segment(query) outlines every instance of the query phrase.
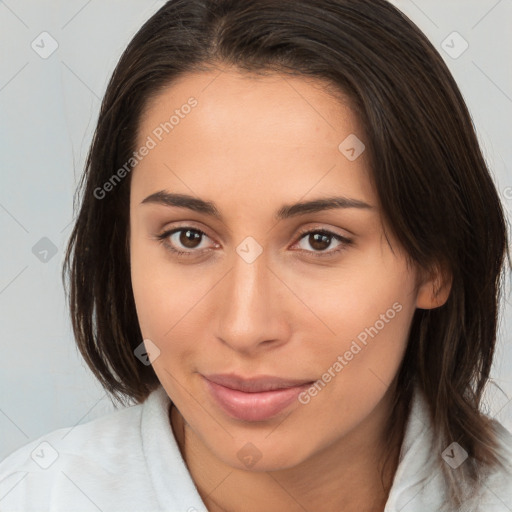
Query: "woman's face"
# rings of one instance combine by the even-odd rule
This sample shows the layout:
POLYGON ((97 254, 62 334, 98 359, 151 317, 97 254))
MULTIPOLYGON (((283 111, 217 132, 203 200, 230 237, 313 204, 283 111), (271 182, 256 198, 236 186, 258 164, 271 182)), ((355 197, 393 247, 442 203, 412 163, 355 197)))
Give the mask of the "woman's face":
POLYGON ((422 291, 400 248, 388 232, 390 248, 383 229, 377 196, 370 183, 365 135, 351 109, 328 95, 320 82, 280 76, 256 77, 228 69, 185 76, 154 98, 141 121, 137 144, 140 160, 132 172, 130 210, 131 277, 139 322, 156 374, 195 436, 214 456, 233 467, 267 470, 294 466, 338 442, 365 425, 383 402, 404 354, 414 308, 422 306, 422 291), (340 197, 337 207, 317 208, 313 202, 340 197), (162 194, 178 194, 189 197, 178 206, 171 196, 165 204, 162 194), (156 237, 173 229, 161 241, 156 237), (313 201, 310 207, 294 206, 313 201))

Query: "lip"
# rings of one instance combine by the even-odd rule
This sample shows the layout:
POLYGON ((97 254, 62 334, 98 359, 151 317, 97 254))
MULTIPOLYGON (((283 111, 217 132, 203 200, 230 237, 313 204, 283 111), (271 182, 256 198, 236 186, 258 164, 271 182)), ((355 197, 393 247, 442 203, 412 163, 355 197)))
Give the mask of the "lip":
POLYGON ((250 378, 245 378, 232 374, 217 374, 213 375, 202 376, 210 395, 221 409, 230 416, 240 420, 249 421, 265 421, 277 415, 293 403, 301 392, 311 386, 315 381, 288 379, 264 375, 250 378))

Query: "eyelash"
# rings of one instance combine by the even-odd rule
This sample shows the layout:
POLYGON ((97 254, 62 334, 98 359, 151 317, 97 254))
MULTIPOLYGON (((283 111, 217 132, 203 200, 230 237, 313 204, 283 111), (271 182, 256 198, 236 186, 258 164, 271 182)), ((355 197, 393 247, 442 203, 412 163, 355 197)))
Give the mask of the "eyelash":
MULTIPOLYGON (((335 239, 342 243, 340 245, 337 249, 329 251, 304 251, 318 258, 328 258, 333 257, 345 249, 354 242, 353 240, 324 229, 315 229, 311 230, 305 230, 300 232, 297 240, 295 243, 300 242, 306 235, 315 234, 321 234, 335 239)), ((182 251, 173 247, 167 240, 170 236, 178 232, 189 230, 205 236, 209 238, 207 234, 196 228, 188 226, 181 227, 166 231, 160 234, 156 235, 156 239, 168 250, 178 256, 182 256, 189 257, 197 255, 198 251, 193 249, 188 251, 182 251)))

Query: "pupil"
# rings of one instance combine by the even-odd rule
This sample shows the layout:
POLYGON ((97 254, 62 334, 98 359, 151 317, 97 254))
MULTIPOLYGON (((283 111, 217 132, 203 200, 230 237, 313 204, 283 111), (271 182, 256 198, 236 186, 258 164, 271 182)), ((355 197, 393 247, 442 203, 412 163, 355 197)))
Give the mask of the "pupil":
POLYGON ((188 248, 195 248, 196 246, 194 242, 200 240, 201 236, 198 232, 191 230, 185 230, 181 232, 180 241, 183 245, 184 246, 188 248), (187 238, 187 237, 191 235, 193 239, 187 238))
POLYGON ((313 243, 310 242, 311 246, 316 249, 318 250, 327 249, 330 243, 330 235, 322 234, 320 233, 316 233, 311 235, 310 234, 310 238, 312 235, 313 239, 313 243), (320 246, 317 246, 319 242, 320 246))

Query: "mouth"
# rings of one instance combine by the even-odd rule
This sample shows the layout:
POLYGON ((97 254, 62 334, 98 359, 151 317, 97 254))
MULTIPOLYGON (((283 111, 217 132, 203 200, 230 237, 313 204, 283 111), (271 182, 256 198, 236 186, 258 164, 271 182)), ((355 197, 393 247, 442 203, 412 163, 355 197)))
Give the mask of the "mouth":
POLYGON ((216 374, 214 375, 202 376, 209 394, 217 405, 232 418, 251 422, 271 419, 289 407, 297 398, 299 394, 315 383, 309 380, 284 379, 270 376, 259 376, 251 378, 245 378, 234 375, 216 374))

